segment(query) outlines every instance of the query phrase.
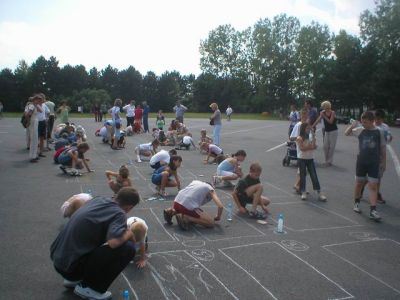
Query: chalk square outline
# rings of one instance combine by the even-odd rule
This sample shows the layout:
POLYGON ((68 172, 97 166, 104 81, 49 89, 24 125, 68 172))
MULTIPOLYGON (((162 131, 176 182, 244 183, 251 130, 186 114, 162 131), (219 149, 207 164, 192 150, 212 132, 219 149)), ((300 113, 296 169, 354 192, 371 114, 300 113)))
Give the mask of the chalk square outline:
POLYGON ((370 273, 354 263, 348 259, 343 257, 332 250, 327 248, 332 247, 342 246, 346 245, 360 243, 376 242, 383 241, 388 241, 392 242, 396 244, 400 247, 400 242, 396 241, 392 239, 380 238, 372 238, 374 239, 370 239, 354 241, 339 243, 324 245, 321 247, 324 249, 357 269, 362 272, 379 282, 400 295, 400 291, 397 289, 393 287, 381 279, 370 273))
POLYGON ((243 245, 220 248, 217 250, 231 261, 231 262, 242 270, 252 279, 274 299, 277 300, 277 298, 251 274, 232 258, 224 252, 224 250, 237 248, 255 246, 253 245, 273 244, 277 245, 282 249, 290 254, 299 260, 314 271, 321 275, 323 277, 337 287, 346 294, 348 295, 347 297, 335 298, 333 300, 338 300, 351 299, 355 297, 347 291, 337 283, 324 274, 311 264, 304 260, 294 253, 287 249, 279 243, 275 241, 272 242, 267 242, 255 243, 243 245))

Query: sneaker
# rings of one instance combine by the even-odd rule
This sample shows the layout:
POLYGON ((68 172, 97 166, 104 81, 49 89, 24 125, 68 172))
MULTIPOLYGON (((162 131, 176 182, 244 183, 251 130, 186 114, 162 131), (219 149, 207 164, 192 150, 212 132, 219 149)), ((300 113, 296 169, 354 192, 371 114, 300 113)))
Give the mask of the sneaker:
POLYGON ((301 195, 301 200, 305 201, 307 198, 307 193, 305 192, 304 191, 301 195))
POLYGON ((172 225, 173 224, 172 219, 173 216, 172 211, 171 209, 164 209, 163 214, 165 222, 169 225, 172 225))
POLYGON ((249 214, 250 218, 253 218, 259 220, 263 220, 267 217, 264 214, 256 210, 257 211, 250 211, 249 214))
POLYGON ((215 186, 220 183, 222 182, 220 181, 222 181, 220 176, 213 176, 213 180, 212 183, 213 181, 213 186, 215 186))
POLYGON ((326 202, 327 201, 327 197, 321 193, 318 193, 318 200, 322 202, 326 202))
POLYGON ((369 218, 375 221, 380 221, 381 219, 380 215, 378 214, 376 210, 371 210, 370 213, 369 218))
POLYGON ((183 230, 186 231, 189 229, 189 225, 187 221, 184 217, 183 214, 176 214, 175 216, 179 227, 183 230))
POLYGON ((108 291, 104 292, 105 293, 100 293, 88 287, 81 287, 83 286, 79 284, 75 286, 74 293, 84 299, 104 300, 111 299, 112 295, 112 293, 108 291))
POLYGON ((59 167, 63 172, 63 173, 68 175, 68 173, 65 166, 64 165, 60 165, 59 167))
POLYGON ((353 211, 357 213, 361 213, 361 209, 359 207, 359 203, 354 203, 353 211))
POLYGON ((64 278, 63 285, 64 287, 69 288, 75 288, 80 282, 81 284, 81 280, 77 281, 71 281, 64 278))

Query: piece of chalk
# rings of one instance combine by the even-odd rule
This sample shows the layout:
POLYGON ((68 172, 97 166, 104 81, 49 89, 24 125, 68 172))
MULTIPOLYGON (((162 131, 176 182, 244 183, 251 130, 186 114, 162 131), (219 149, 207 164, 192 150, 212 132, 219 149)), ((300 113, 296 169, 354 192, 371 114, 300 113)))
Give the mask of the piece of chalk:
POLYGON ((197 175, 200 177, 204 177, 205 176, 201 174, 197 175))
POLYGON ((264 225, 268 224, 268 222, 263 220, 257 220, 257 223, 264 225))

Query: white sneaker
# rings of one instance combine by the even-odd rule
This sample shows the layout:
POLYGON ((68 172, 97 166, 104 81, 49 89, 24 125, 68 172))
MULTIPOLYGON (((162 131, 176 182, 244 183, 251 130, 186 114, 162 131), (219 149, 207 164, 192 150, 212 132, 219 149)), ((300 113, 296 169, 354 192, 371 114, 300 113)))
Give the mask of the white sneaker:
POLYGON ((318 200, 322 202, 326 202, 327 201, 327 197, 321 193, 319 191, 318 193, 318 200))
POLYGON ((82 280, 76 281, 71 281, 64 278, 63 285, 64 287, 69 288, 75 288, 81 281, 82 280))
POLYGON ((76 285, 74 291, 74 293, 84 299, 104 300, 111 299, 112 295, 112 293, 108 291, 104 292, 105 293, 100 293, 88 287, 83 287, 80 285, 76 285))
POLYGON ((213 186, 215 186, 220 183, 222 182, 220 181, 222 181, 220 176, 213 176, 213 186))
POLYGON ((304 191, 301 195, 301 200, 303 200, 303 201, 307 199, 307 193, 305 192, 304 191))
POLYGON ((380 215, 378 214, 376 210, 374 210, 370 211, 370 213, 369 218, 375 221, 380 221, 381 219, 380 215))
POLYGON ((359 203, 355 203, 353 209, 353 211, 357 213, 361 213, 361 210, 359 206, 359 203))

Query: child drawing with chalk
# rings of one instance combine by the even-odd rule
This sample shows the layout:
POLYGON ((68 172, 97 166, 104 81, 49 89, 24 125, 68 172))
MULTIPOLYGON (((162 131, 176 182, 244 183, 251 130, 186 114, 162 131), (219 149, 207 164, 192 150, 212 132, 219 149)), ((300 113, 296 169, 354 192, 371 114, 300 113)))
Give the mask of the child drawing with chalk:
POLYGON ((136 262, 137 267, 140 269, 144 268, 146 264, 146 252, 148 248, 148 242, 147 238, 148 226, 144 220, 138 217, 131 217, 127 219, 127 226, 132 232, 134 236, 135 242, 135 248, 137 255, 138 253, 138 258, 136 262))
POLYGON ((119 169, 118 173, 108 170, 105 171, 106 176, 108 181, 109 188, 115 193, 113 194, 117 194, 120 189, 124 187, 128 187, 132 186, 132 184, 129 177, 129 169, 124 165, 122 165, 119 169))
POLYGON ((204 151, 207 155, 205 159, 204 157, 203 163, 208 165, 210 158, 213 158, 212 164, 216 162, 217 155, 218 156, 224 153, 223 152, 223 151, 219 146, 205 142, 203 142, 200 147, 201 151, 204 151))
POLYGON ((141 157, 142 156, 144 156, 148 158, 157 153, 157 149, 160 144, 158 139, 155 139, 151 142, 138 145, 135 149, 135 153, 137 158, 136 161, 140 163, 142 162, 141 157))
POLYGON ((82 206, 88 201, 93 199, 92 195, 88 193, 82 193, 74 195, 67 200, 65 201, 61 207, 61 212, 64 218, 69 218, 82 206))
POLYGON ((161 196, 165 196, 169 195, 165 192, 165 187, 177 187, 180 191, 180 182, 177 170, 180 166, 182 162, 182 156, 172 155, 168 164, 162 166, 156 170, 154 172, 151 179, 153 184, 155 184, 158 192, 161 196), (174 177, 175 179, 171 178, 174 177))
POLYGON ((256 219, 261 220, 265 219, 268 212, 267 206, 270 204, 270 199, 267 197, 262 195, 263 191, 263 187, 259 179, 262 171, 262 166, 257 162, 255 162, 250 165, 250 169, 248 174, 243 178, 239 180, 232 194, 233 199, 237 208, 238 208, 239 212, 243 214, 248 213, 250 217, 256 219), (251 209, 249 212, 246 208, 246 204, 251 204, 251 209), (265 213, 262 213, 256 209, 259 205, 265 213))

